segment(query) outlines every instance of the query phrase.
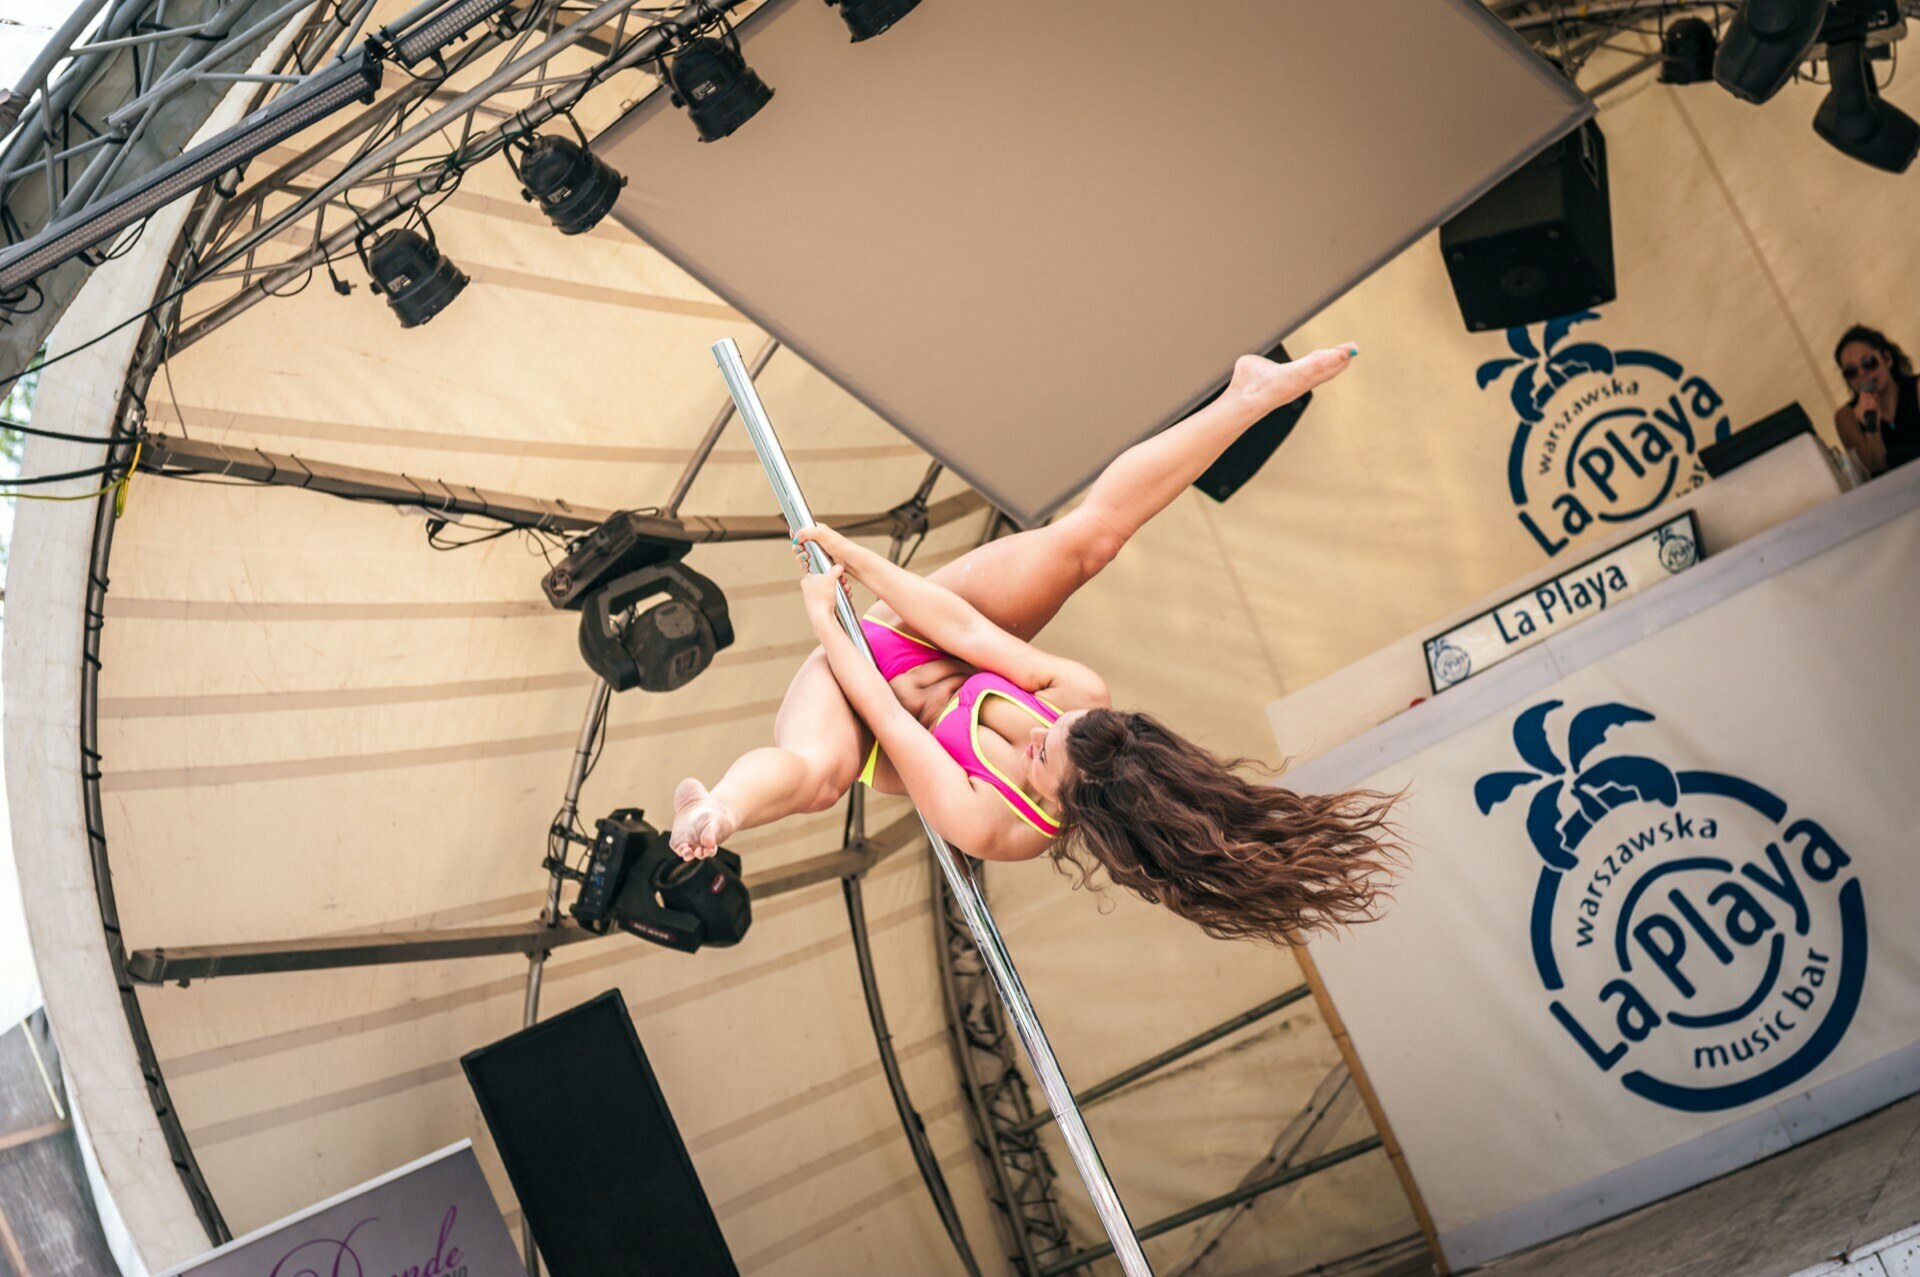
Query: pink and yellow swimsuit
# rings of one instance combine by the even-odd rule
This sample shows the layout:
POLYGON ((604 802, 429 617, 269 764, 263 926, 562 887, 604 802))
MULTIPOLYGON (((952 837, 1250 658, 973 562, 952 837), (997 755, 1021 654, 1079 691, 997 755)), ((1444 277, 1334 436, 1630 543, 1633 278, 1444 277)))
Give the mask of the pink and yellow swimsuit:
MULTIPOLYGON (((981 710, 987 697, 998 695, 1025 709, 1040 723, 1050 724, 1059 718, 1061 711, 995 673, 980 671, 969 677, 942 710, 931 729, 932 735, 971 777, 989 783, 1023 821, 1050 838, 1060 836, 1062 825, 1034 802, 979 752, 976 739, 981 710)), ((889 680, 900 674, 951 655, 882 622, 862 617, 861 625, 882 675, 889 680)), ((860 779, 871 786, 879 750, 877 742, 860 779)))

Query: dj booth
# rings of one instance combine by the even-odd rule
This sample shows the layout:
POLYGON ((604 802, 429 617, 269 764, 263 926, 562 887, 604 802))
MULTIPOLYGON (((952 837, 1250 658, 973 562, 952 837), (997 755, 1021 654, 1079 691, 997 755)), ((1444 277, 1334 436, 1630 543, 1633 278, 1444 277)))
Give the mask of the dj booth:
POLYGON ((1285 783, 1308 791, 1399 790, 1409 863, 1382 920, 1310 947, 1448 1264, 1473 1266, 1651 1202, 1806 1140, 1920 1089, 1920 942, 1909 922, 1920 902, 1912 829, 1920 822, 1920 687, 1914 645, 1920 616, 1920 466, 1844 492, 1818 443, 1807 435, 1649 515, 1650 526, 1690 515, 1699 532, 1699 559, 1457 683, 1433 679, 1422 645, 1514 599, 1528 599, 1579 573, 1560 564, 1361 664, 1376 698, 1366 703, 1353 671, 1270 708, 1283 751, 1303 749, 1295 728, 1344 695, 1365 714, 1393 695, 1420 701, 1290 771, 1285 783))

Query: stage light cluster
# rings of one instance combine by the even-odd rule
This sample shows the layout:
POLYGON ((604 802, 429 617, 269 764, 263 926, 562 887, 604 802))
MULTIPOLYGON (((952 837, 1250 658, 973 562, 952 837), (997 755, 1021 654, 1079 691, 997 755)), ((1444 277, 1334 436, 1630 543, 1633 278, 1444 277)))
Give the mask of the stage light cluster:
MULTIPOLYGON (((1906 20, 1898 0, 1745 0, 1722 32, 1713 62, 1713 79, 1736 97, 1754 104, 1766 103, 1795 78, 1809 61, 1825 61, 1831 88, 1812 121, 1816 133, 1841 152, 1871 167, 1894 173, 1904 172, 1920 152, 1920 122, 1882 99, 1870 62, 1890 58, 1892 45, 1907 34, 1906 20)), ((1662 80, 1687 84, 1701 44, 1697 28, 1681 36, 1681 22, 1667 32, 1662 80)))

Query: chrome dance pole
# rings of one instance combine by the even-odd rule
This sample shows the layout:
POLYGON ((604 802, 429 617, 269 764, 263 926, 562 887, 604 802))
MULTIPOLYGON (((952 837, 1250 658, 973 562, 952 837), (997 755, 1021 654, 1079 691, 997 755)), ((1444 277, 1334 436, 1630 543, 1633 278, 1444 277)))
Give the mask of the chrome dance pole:
MULTIPOLYGON (((1151 1277, 1151 1269, 987 907, 969 869, 921 815, 921 820, 932 849, 1036 1074, 1063 1137, 1127 1277, 1151 1277)), ((783 513, 794 532, 815 522, 734 341, 724 338, 710 347, 765 469, 783 513)), ((842 591, 836 594, 836 615, 859 651, 871 662, 873 657, 848 597, 842 591)), ((817 543, 806 544, 810 571, 823 573, 831 563, 817 543)))

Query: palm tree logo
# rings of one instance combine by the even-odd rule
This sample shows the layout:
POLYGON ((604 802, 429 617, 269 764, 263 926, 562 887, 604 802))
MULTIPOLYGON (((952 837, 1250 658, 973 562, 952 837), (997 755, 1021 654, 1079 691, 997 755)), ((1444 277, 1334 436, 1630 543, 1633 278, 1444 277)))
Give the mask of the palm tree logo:
POLYGON ((1616 355, 1611 349, 1596 342, 1566 342, 1575 324, 1600 318, 1596 312, 1586 311, 1547 322, 1543 329, 1544 353, 1535 345, 1526 327, 1514 327, 1507 330, 1507 341, 1516 358, 1498 358, 1482 364, 1475 375, 1480 389, 1485 390, 1511 369, 1519 369, 1509 389, 1513 407, 1524 422, 1537 422, 1545 417, 1545 406, 1570 379, 1582 373, 1612 374, 1616 368, 1616 355))
POLYGON ((1676 807, 1679 795, 1678 777, 1664 764, 1648 757, 1621 755, 1586 763, 1615 727, 1655 720, 1652 714, 1617 702, 1593 706, 1575 714, 1567 731, 1565 763, 1548 742, 1547 720, 1564 702, 1552 700, 1529 708, 1517 717, 1513 729, 1514 746, 1531 771, 1493 771, 1475 782, 1474 798, 1482 816, 1525 787, 1545 781, 1529 805, 1525 828, 1536 850, 1550 868, 1565 871, 1578 865, 1577 849, 1588 832, 1608 813, 1631 802, 1652 801, 1676 807), (1562 811, 1562 798, 1571 795, 1572 810, 1562 811))

